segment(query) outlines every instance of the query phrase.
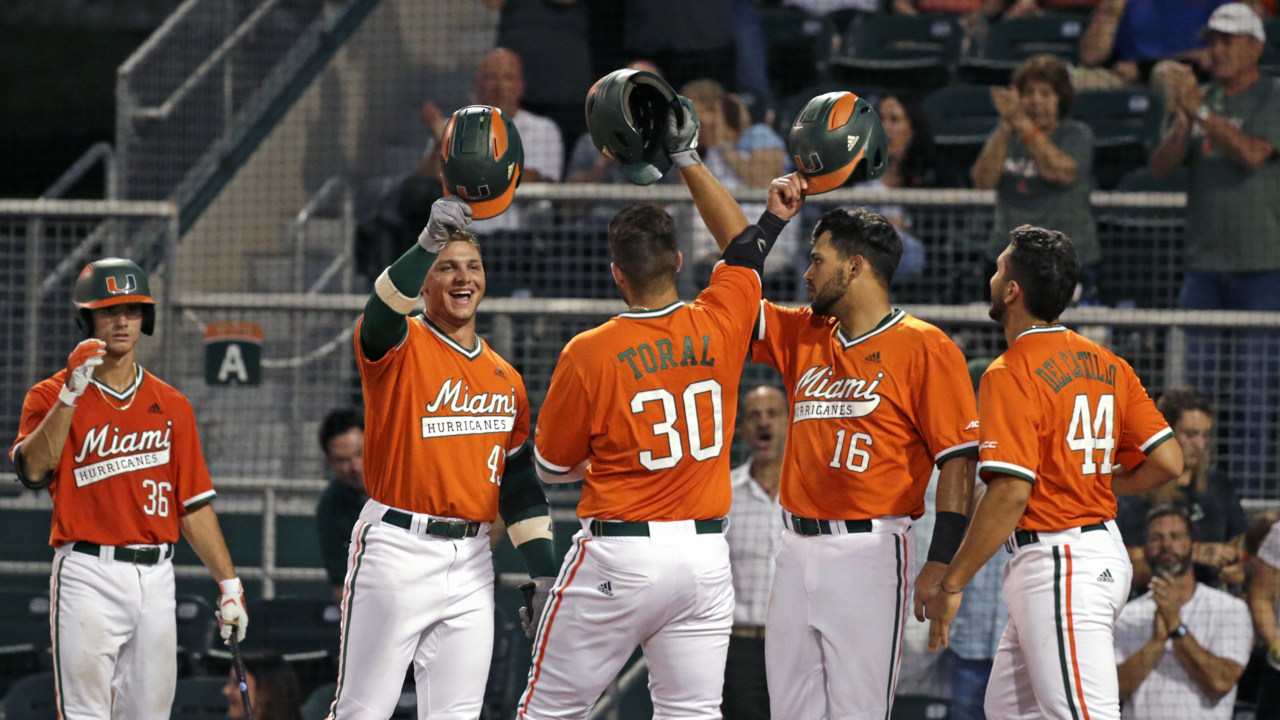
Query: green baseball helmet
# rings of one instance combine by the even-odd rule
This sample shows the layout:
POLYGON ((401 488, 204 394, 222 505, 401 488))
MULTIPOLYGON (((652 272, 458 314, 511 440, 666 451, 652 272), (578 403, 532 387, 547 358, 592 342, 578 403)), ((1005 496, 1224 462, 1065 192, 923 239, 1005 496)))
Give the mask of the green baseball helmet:
POLYGON ((661 76, 645 71, 621 69, 600 78, 589 91, 585 105, 586 120, 593 143, 601 153, 619 162, 624 173, 637 185, 650 185, 661 179, 672 165, 664 147, 669 112, 684 113, 675 90, 661 76))
POLYGON ((869 102, 849 92, 832 92, 812 98, 798 114, 789 136, 789 149, 797 167, 808 178, 808 195, 823 193, 841 186, 853 173, 859 163, 865 161, 867 179, 875 179, 882 175, 887 167, 887 137, 877 114, 869 102))
POLYGON ((73 291, 73 302, 80 311, 76 319, 78 326, 87 338, 92 336, 93 328, 92 310, 122 304, 141 304, 143 308, 142 333, 153 335, 155 324, 155 302, 150 293, 147 273, 133 261, 120 258, 105 258, 86 265, 76 280, 73 291))
POLYGON ((475 105, 461 108, 450 117, 441 140, 442 178, 445 194, 459 196, 471 206, 474 219, 491 218, 504 212, 510 205, 522 175, 524 156, 520 135, 513 121, 498 109, 490 106, 475 105))

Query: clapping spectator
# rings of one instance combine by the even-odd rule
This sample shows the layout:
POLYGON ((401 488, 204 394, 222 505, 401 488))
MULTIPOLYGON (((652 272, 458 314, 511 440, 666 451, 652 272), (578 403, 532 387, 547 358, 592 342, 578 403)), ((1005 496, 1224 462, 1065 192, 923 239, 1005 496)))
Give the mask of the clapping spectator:
POLYGON ((1271 718, 1280 717, 1280 522, 1276 522, 1271 528, 1257 552, 1249 598, 1250 609, 1256 634, 1267 649, 1266 663, 1259 683, 1261 690, 1256 718, 1271 718))
POLYGON ((1065 233, 1073 242, 1086 288, 1094 286, 1101 254, 1089 200, 1094 136, 1085 123, 1066 117, 1074 97, 1067 66, 1054 55, 1037 55, 1023 62, 1015 71, 1011 88, 993 87, 990 94, 1001 119, 971 169, 972 184, 979 189, 997 189, 997 207, 988 252, 992 263, 1007 244, 1010 231, 1024 223, 1065 233))
POLYGON ((1147 528, 1146 551, 1154 572, 1149 593, 1126 604, 1116 622, 1114 643, 1118 660, 1119 696, 1125 703, 1125 720, 1166 720, 1173 717, 1231 720, 1237 684, 1254 642, 1248 606, 1238 598, 1196 582, 1191 569, 1196 543, 1189 511, 1167 505, 1152 512, 1147 528))
POLYGON ((1160 70, 1154 69, 1161 60, 1190 60, 1205 68, 1209 66, 1208 49, 1198 33, 1216 7, 1228 0, 1103 0, 1094 11, 1080 42, 1080 59, 1083 66, 1108 69, 1118 83, 1146 85, 1150 81, 1159 91, 1164 82, 1162 65, 1160 70))
MULTIPOLYGON (((279 653, 265 650, 246 650, 242 657, 246 675, 246 680, 253 716, 257 720, 303 720, 301 708, 303 700, 298 681, 291 667, 279 653)), ((223 688, 222 692, 229 702, 227 717, 233 720, 242 720, 246 717, 236 675, 233 668, 228 682, 223 688)))

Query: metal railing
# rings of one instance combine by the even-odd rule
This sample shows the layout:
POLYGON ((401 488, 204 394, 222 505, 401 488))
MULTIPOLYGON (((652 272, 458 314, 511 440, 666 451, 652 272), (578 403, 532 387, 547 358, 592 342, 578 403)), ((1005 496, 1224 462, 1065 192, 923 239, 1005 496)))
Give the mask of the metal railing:
POLYGON ((114 151, 109 143, 102 141, 94 144, 66 170, 40 195, 38 199, 57 199, 70 189, 100 161, 104 166, 105 184, 105 199, 116 199, 116 187, 117 177, 114 151))

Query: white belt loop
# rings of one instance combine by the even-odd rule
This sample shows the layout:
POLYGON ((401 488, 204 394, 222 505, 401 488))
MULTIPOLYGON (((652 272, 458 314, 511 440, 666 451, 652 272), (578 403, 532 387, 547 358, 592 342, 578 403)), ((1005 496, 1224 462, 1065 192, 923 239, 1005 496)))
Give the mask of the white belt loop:
POLYGON ((107 545, 99 545, 99 561, 105 563, 112 562, 115 560, 114 553, 114 547, 107 545))

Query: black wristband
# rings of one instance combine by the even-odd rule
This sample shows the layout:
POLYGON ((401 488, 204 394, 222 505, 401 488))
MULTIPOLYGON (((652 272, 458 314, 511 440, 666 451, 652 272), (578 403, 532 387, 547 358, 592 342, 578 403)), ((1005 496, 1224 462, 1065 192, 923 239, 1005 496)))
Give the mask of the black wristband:
POLYGON ((766 210, 761 216, 757 224, 764 232, 767 240, 772 244, 787 225, 787 221, 766 210))
POLYGON ((958 549, 964 536, 969 520, 963 513, 941 511, 936 513, 935 526, 926 561, 933 561, 949 564, 952 560, 958 549))
POLYGON ((773 246, 779 234, 787 223, 766 210, 757 224, 748 226, 730 242, 720 257, 727 265, 751 268, 763 275, 763 267, 766 257, 773 246))

